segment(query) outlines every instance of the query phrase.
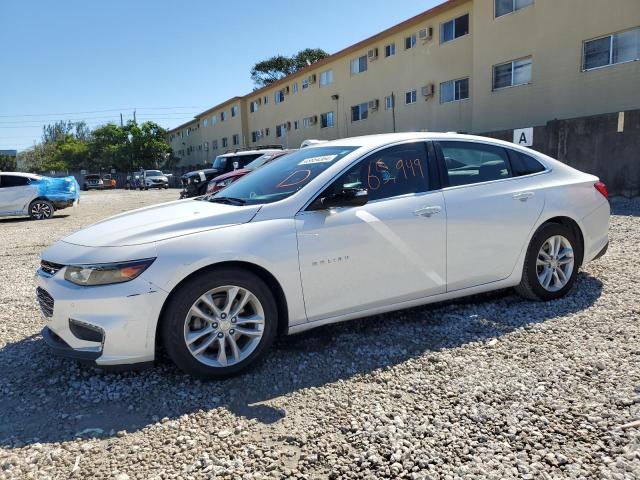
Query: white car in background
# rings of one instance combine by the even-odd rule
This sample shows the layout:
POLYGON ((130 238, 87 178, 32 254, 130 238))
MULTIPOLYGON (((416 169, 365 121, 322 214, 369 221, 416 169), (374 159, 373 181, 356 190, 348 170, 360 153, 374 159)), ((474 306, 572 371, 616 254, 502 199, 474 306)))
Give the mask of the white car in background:
POLYGON ((52 217, 55 211, 70 207, 78 203, 80 187, 74 177, 54 178, 19 172, 0 172, 0 216, 29 216, 35 220, 43 220, 52 217))
POLYGON ((605 253, 608 243, 609 205, 605 186, 596 178, 531 150, 492 139, 454 134, 402 133, 343 139, 304 148, 256 170, 215 195, 163 204, 125 213, 81 230, 52 245, 43 253, 36 294, 47 323, 42 335, 61 354, 94 361, 99 365, 130 364, 153 361, 157 346, 163 346, 177 366, 194 375, 216 378, 238 373, 263 356, 277 335, 294 333, 327 324, 513 286, 524 298, 547 301, 565 296, 574 284, 579 267, 605 253))

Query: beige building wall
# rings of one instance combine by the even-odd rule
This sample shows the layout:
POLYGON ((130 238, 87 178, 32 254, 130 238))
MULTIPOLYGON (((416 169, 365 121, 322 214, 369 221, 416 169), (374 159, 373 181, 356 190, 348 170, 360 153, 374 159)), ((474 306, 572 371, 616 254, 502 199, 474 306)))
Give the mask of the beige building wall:
POLYGON ((328 139, 396 131, 452 131, 477 133, 539 125, 556 118, 570 118, 640 108, 640 62, 636 61, 582 72, 583 41, 640 26, 640 0, 534 0, 532 5, 498 18, 494 16, 494 0, 449 0, 439 6, 345 49, 270 86, 230 100, 197 116, 196 120, 171 131, 170 135, 196 125, 190 136, 171 140, 175 151, 184 150, 180 143, 193 147, 190 155, 183 158, 182 164, 207 163, 223 150, 222 138, 227 136, 231 150, 233 134, 239 134, 243 146, 277 144, 296 149, 305 139, 328 139), (528 56, 532 58, 532 78, 529 84, 493 91, 493 66, 528 56), (443 82, 469 77, 469 98, 441 104, 440 86, 443 82), (465 14, 469 14, 469 33, 446 43, 440 41, 442 23, 465 14), (367 120, 352 121, 351 108, 357 104, 378 100, 378 109, 370 110, 367 120), (367 61, 367 71, 352 75, 351 61, 377 48, 378 59, 367 61), (334 125, 321 129, 321 115, 333 111, 334 125), (227 111, 227 121, 211 125, 211 115, 220 115, 221 110, 227 111), (331 69, 333 82, 321 87, 321 73, 331 69), (416 90, 416 104, 405 104, 405 93, 416 90), (405 38, 416 34, 416 46, 405 50, 405 38), (433 38, 421 40, 417 32, 432 28, 433 38), (385 109, 385 97, 394 94, 395 109, 385 109), (395 44, 395 55, 385 58, 385 45, 395 44), (275 93, 285 88, 284 102, 276 103, 275 93), (433 85, 433 95, 422 96, 422 87, 433 85), (230 112, 231 105, 239 105, 239 117, 232 118, 230 112), (316 80, 303 90, 303 81, 313 75, 316 80), (317 117, 317 122, 305 127, 304 118, 317 117), (280 138, 276 134, 278 125, 288 126, 280 138), (209 151, 197 149, 204 142, 209 142, 209 151), (257 111, 251 113, 251 104, 259 101, 257 111), (213 150, 210 143, 218 140, 218 150, 213 150), (258 138, 252 138, 252 132, 261 132, 258 138), (208 117, 208 126, 202 125, 208 117))
POLYGON ((582 49, 584 41, 623 30, 640 26, 640 0, 535 0, 532 6, 498 18, 494 18, 494 0, 476 0, 472 25, 474 33, 473 46, 473 132, 483 132, 539 125, 556 118, 570 118, 640 108, 640 62, 631 62, 582 72, 582 49), (531 55, 533 59, 531 84, 492 91, 492 67, 497 64, 531 55))

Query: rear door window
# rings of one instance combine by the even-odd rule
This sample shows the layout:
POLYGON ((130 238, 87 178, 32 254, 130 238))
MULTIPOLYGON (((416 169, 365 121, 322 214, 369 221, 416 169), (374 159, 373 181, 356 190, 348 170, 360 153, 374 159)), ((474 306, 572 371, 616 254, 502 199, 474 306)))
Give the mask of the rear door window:
POLYGON ((443 141, 439 143, 443 154, 450 186, 460 186, 508 178, 512 176, 509 160, 506 150, 501 147, 487 144, 459 141, 443 141))
POLYGON ((29 184, 29 179, 26 177, 10 175, 2 175, 0 178, 0 188, 4 188, 20 186, 24 186, 29 184))

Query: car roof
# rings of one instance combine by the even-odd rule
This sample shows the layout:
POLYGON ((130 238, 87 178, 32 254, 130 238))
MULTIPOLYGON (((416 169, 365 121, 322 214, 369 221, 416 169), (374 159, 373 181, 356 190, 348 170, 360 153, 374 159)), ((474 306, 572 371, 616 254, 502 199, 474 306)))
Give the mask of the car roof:
POLYGON ((223 154, 219 155, 219 157, 223 157, 225 158, 241 156, 254 155, 258 154, 260 155, 282 151, 282 149, 257 149, 255 150, 245 150, 237 152, 230 152, 223 154))
POLYGON ((43 177, 40 175, 30 173, 22 172, 0 172, 0 175, 8 175, 24 177, 34 179, 38 179, 43 177))
POLYGON ((505 146, 518 148, 519 146, 515 144, 492 138, 465 134, 460 134, 453 132, 404 132, 402 133, 391 133, 370 135, 340 139, 305 147, 305 149, 320 148, 335 146, 371 148, 379 147, 398 142, 413 140, 460 140, 480 142, 488 142, 497 144, 501 144, 505 146))

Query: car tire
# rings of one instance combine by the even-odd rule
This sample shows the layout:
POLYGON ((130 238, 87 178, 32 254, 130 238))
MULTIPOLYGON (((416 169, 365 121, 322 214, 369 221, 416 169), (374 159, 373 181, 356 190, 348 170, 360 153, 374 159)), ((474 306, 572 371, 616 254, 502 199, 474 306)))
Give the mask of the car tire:
POLYGON ((46 200, 41 199, 37 199, 32 201, 30 205, 28 210, 30 218, 34 220, 45 220, 51 218, 53 215, 55 210, 52 203, 46 200))
POLYGON ((582 256, 582 246, 571 229, 564 225, 556 223, 546 223, 540 227, 533 237, 528 248, 524 264, 521 282, 516 288, 516 292, 526 299, 538 301, 549 301, 563 297, 570 291, 576 280, 582 256))
POLYGON ((278 313, 274 297, 270 289, 259 277, 245 270, 234 268, 218 268, 187 280, 171 298, 161 320, 161 333, 164 346, 168 355, 179 368, 189 374, 206 379, 220 379, 236 375, 254 366, 266 354, 277 333, 278 313), (251 295, 246 306, 232 317, 246 291, 251 295), (233 287, 240 290, 229 305, 233 287), (218 315, 207 305, 217 302, 218 315), (196 311, 206 315, 207 319, 197 315, 196 311), (203 302, 202 298, 207 298, 209 302, 203 302), (257 323, 260 317, 263 324, 257 323), (192 343, 188 344, 189 335, 192 343), (224 355, 220 354, 224 347, 224 355))

